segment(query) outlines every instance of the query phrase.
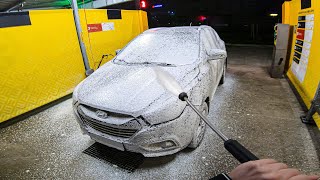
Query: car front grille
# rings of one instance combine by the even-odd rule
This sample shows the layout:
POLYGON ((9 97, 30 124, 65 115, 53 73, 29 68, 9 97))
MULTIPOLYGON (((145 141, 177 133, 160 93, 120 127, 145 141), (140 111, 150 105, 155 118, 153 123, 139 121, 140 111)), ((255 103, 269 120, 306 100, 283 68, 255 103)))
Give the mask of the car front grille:
POLYGON ((121 125, 108 124, 108 123, 97 120, 87 116, 78 108, 80 118, 85 125, 90 127, 95 130, 107 135, 124 138, 129 138, 135 134, 136 132, 140 130, 140 124, 137 120, 133 118, 132 120, 125 124, 121 125))

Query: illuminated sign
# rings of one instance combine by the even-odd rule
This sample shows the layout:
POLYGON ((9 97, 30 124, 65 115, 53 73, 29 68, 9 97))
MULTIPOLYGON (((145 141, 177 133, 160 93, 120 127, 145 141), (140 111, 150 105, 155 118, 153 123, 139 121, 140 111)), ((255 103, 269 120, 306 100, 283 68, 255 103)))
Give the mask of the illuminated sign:
POLYGON ((147 7, 146 3, 147 2, 143 0, 141 1, 140 2, 140 7, 142 8, 146 8, 147 7))

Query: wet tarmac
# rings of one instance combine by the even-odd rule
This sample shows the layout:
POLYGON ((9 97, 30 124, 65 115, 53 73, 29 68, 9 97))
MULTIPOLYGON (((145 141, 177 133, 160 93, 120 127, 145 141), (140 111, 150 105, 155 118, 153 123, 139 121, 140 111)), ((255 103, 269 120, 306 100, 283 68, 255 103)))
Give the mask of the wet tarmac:
MULTIPOLYGON (((132 174, 117 167, 100 161, 83 153, 84 150, 94 143, 88 136, 82 135, 79 127, 72 112, 71 99, 63 102, 13 125, 0 130, 0 179, 207 179, 220 172, 228 172, 239 163, 224 150, 222 141, 207 127, 204 139, 200 146, 194 150, 186 149, 174 155, 157 158, 147 158, 141 166, 132 174)), ((268 47, 253 47, 234 46, 228 47, 229 63, 226 83, 218 88, 210 108, 209 119, 229 137, 236 139, 261 158, 274 158, 300 170, 308 174, 320 174, 319 147, 319 131, 316 127, 303 125, 298 117, 302 111, 286 80, 282 79, 271 79, 267 72, 267 67, 270 63, 272 48, 268 47)))

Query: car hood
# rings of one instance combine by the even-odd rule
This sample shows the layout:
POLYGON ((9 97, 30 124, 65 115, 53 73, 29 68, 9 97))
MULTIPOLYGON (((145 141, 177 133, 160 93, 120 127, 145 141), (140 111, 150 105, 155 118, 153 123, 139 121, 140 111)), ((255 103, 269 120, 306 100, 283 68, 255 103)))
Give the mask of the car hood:
MULTIPOLYGON (((130 115, 137 117, 144 114, 149 109, 162 109, 156 107, 164 104, 168 104, 168 101, 175 101, 172 103, 185 103, 178 100, 178 98, 173 96, 159 84, 152 66, 148 66, 136 65, 132 66, 124 65, 119 65, 109 62, 100 68, 86 79, 76 88, 75 92, 76 98, 81 104, 85 104, 92 107, 108 111, 130 115)), ((197 76, 198 72, 194 65, 186 65, 188 66, 168 67, 160 67, 169 73, 184 87, 197 76)))

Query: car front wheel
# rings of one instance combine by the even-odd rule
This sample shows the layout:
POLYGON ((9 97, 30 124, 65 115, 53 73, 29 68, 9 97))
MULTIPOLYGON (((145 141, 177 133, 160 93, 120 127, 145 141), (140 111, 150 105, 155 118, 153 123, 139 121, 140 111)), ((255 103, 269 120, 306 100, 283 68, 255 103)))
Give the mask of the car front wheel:
POLYGON ((226 76, 227 63, 225 63, 223 69, 223 74, 220 80, 219 85, 220 85, 224 84, 226 76))
MULTIPOLYGON (((198 125, 197 123, 197 127, 194 133, 193 138, 191 142, 188 146, 190 148, 194 149, 198 147, 203 139, 206 127, 206 125, 205 123, 201 118, 198 125)), ((206 102, 204 102, 204 106, 202 110, 203 115, 206 117, 207 117, 209 110, 208 103, 206 102)))

